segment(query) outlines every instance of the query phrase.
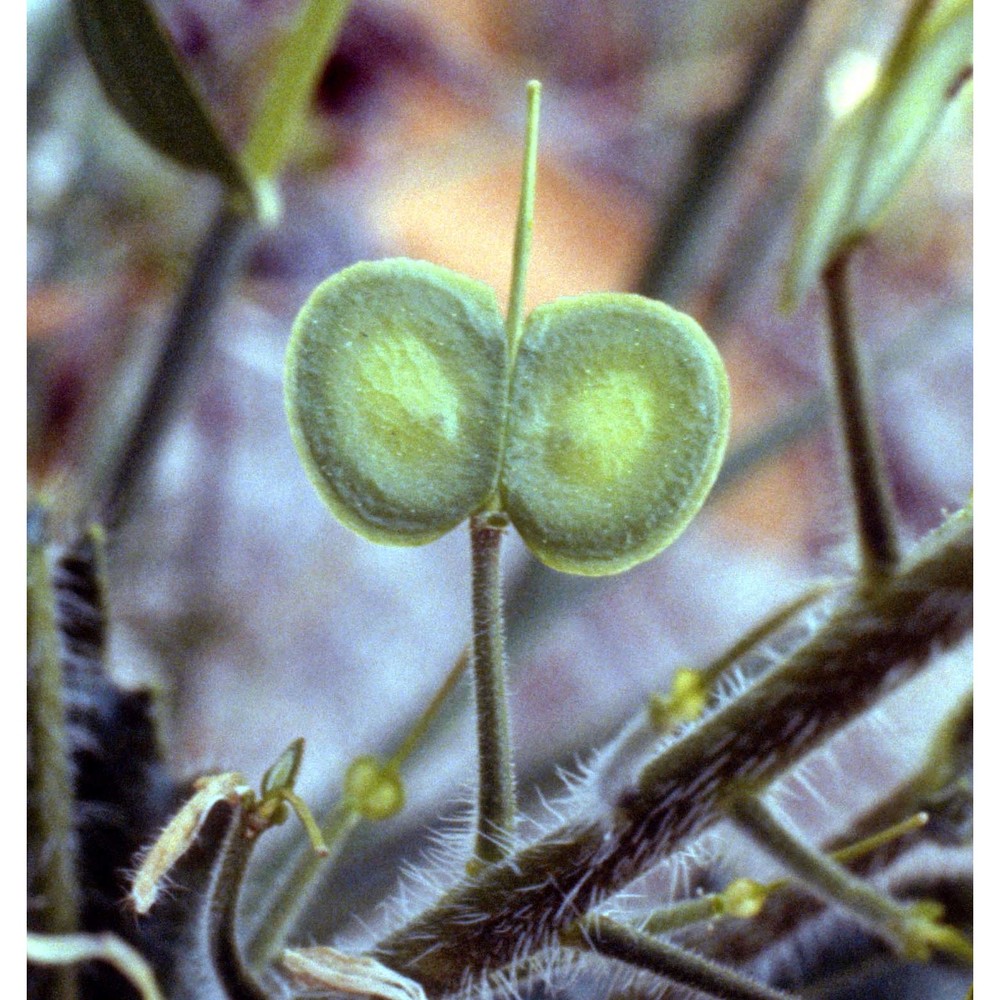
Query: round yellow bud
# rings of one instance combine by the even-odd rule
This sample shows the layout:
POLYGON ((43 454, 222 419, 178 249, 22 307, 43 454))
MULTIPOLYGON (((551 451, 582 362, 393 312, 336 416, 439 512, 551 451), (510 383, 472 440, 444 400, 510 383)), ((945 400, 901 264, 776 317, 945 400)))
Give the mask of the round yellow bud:
POLYGON ((395 768, 388 767, 374 755, 363 755, 352 762, 346 773, 344 787, 345 800, 365 818, 372 821, 388 819, 400 811, 404 805, 405 795, 401 777, 395 768))

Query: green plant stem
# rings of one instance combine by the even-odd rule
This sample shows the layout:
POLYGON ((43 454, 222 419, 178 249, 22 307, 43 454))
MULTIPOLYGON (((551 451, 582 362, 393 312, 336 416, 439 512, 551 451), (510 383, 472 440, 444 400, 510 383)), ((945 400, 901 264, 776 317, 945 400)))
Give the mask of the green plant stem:
POLYGON ((426 736, 446 703, 467 671, 471 653, 470 647, 466 647, 459 655, 442 684, 436 691, 431 700, 419 715, 387 762, 388 767, 398 768, 409 759, 426 736))
MULTIPOLYGON (((823 845, 822 850, 861 878, 885 871, 902 855, 924 843, 936 841, 941 834, 933 804, 938 794, 954 780, 961 780, 971 762, 971 702, 964 699, 956 711, 943 723, 932 741, 923 766, 916 776, 856 820, 850 828, 823 845)), ((727 922, 702 942, 707 956, 740 964, 748 964, 821 912, 825 904, 793 881, 771 893, 760 913, 753 921, 727 922)))
POLYGON ((515 810, 514 774, 506 686, 506 669, 500 564, 500 548, 505 526, 497 523, 499 514, 476 514, 471 519, 473 640, 472 652, 479 759, 478 817, 474 857, 479 861, 488 864, 499 860, 509 853, 515 810))
POLYGON ((695 898, 682 900, 652 911, 642 920, 642 930, 649 935, 658 935, 667 934, 693 925, 711 920, 719 916, 721 912, 719 906, 719 893, 710 893, 695 898))
POLYGON ((539 81, 533 80, 526 85, 527 108, 522 169, 522 185, 515 234, 511 284, 507 310, 506 325, 509 361, 512 362, 523 330, 526 283, 532 242, 534 207, 537 172, 537 159, 540 110, 541 85, 539 81))
POLYGON ((197 372, 208 346, 210 323, 227 288, 236 275, 245 248, 255 227, 246 198, 228 193, 223 199, 212 224, 198 251, 183 292, 178 302, 133 422, 117 453, 113 455, 102 497, 105 524, 114 529, 126 521, 134 508, 162 438, 197 372))
POLYGON ((320 856, 308 844, 294 857, 290 874, 280 879, 278 895, 267 903, 266 908, 247 944, 247 957, 252 968, 258 971, 267 966, 283 946, 289 934, 310 899, 319 875, 336 861, 342 852, 348 837, 361 820, 360 814, 342 799, 324 818, 319 827, 328 853, 320 856))
POLYGON ((336 42, 351 5, 351 0, 304 0, 281 50, 277 67, 269 83, 242 153, 242 160, 250 176, 258 180, 271 180, 278 174, 298 136, 310 107, 315 84, 325 62, 336 42))
MULTIPOLYGON (((76 836, 74 816, 74 790, 63 690, 63 666, 51 573, 45 545, 44 511, 39 506, 29 509, 27 616, 28 622, 28 699, 32 786, 30 821, 37 833, 41 902, 40 928, 51 934, 68 934, 78 930, 80 895, 76 865, 76 836)), ((63 965, 54 972, 53 1000, 74 1000, 78 990, 76 965, 63 965)))
POLYGON ((851 312, 848 268, 851 253, 849 249, 839 254, 829 265, 823 275, 829 321, 829 341, 840 420, 853 495, 863 573, 865 577, 877 577, 893 571, 900 557, 894 510, 887 485, 872 412, 865 386, 851 312))
POLYGON ((892 942, 902 954, 915 957, 915 949, 921 948, 920 929, 913 923, 912 908, 899 903, 853 875, 838 863, 805 841, 778 820, 758 796, 737 796, 726 806, 729 816, 762 847, 800 878, 809 887, 830 901, 846 908, 868 926, 892 942))
POLYGON ((595 916, 586 919, 568 935, 569 943, 660 975, 678 984, 690 987, 722 1000, 792 1000, 792 995, 757 982, 731 969, 709 960, 693 952, 650 937, 607 917, 595 916))
MULTIPOLYGON (((290 859, 288 876, 280 879, 278 892, 265 904, 247 948, 250 964, 258 971, 270 962, 285 943, 289 933, 310 900, 323 873, 330 869, 342 852, 350 833, 362 819, 358 812, 341 799, 329 810, 319 827, 328 850, 327 856, 320 856, 306 843, 302 843, 290 859)), ((411 726, 386 763, 387 768, 398 769, 409 759, 428 732, 442 708, 466 673, 471 652, 467 647, 462 652, 429 702, 411 726)))
POLYGON ((236 925, 240 894, 252 852, 258 840, 257 836, 248 836, 246 808, 241 805, 233 807, 234 812, 222 852, 222 858, 213 883, 209 906, 206 931, 213 966, 229 1000, 270 1000, 269 995, 244 963, 236 936, 236 925))
POLYGON ((502 968, 552 944, 554 936, 719 820, 729 797, 741 788, 759 791, 929 663, 932 655, 965 637, 972 625, 972 511, 967 507, 929 535, 891 578, 845 593, 817 632, 726 705, 701 720, 642 769, 634 786, 624 789, 606 814, 584 813, 521 849, 503 863, 484 868, 376 946, 373 953, 383 963, 419 980, 430 997, 441 996, 484 973, 502 968))

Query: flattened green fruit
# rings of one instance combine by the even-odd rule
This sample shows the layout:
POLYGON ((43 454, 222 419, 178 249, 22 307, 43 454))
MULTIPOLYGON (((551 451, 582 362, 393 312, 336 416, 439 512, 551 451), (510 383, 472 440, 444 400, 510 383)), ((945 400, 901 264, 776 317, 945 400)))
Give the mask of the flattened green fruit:
POLYGON ((295 320, 286 362, 286 407, 296 447, 312 482, 339 520, 369 540, 412 546, 436 539, 473 513, 496 488, 506 387, 506 339, 493 290, 478 282, 427 262, 397 259, 359 263, 320 283, 295 320))
POLYGON ((501 493, 504 508, 529 548, 546 564, 566 572, 597 576, 622 571, 658 553, 681 533, 702 504, 718 472, 727 440, 730 408, 727 378, 716 348, 694 320, 660 303, 631 294, 594 294, 559 300, 536 309, 528 318, 515 362, 501 493))

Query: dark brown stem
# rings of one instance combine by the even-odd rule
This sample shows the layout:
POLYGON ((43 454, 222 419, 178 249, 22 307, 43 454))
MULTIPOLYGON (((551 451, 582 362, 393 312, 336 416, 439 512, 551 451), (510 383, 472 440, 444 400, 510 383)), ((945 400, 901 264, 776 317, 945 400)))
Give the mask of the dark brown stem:
POLYGON ((481 862, 492 863, 507 855, 514 822, 515 798, 512 747, 507 707, 506 670, 500 565, 500 550, 505 524, 499 524, 497 514, 474 515, 470 522, 472 558, 473 630, 472 653, 479 754, 478 822, 474 857, 481 862))
POLYGON ((558 933, 721 818, 728 798, 742 789, 760 790, 922 668, 936 651, 958 641, 972 626, 972 513, 965 509, 932 534, 894 576, 846 594, 823 627, 734 700, 698 724, 645 767, 634 786, 625 790, 605 815, 583 814, 500 863, 478 873, 376 947, 375 955, 386 964, 420 981, 430 996, 441 995, 553 943, 558 933))
POLYGON ((839 254, 829 265, 823 275, 829 321, 829 341, 840 420, 853 494, 863 572, 868 576, 878 576, 892 571, 900 558, 894 510, 886 480, 875 424, 866 389, 853 323, 848 272, 851 253, 849 249, 839 254))

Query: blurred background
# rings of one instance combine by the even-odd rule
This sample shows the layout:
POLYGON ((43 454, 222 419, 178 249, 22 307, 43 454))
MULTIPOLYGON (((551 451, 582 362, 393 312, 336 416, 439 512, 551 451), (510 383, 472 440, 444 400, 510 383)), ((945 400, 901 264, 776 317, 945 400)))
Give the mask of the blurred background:
MULTIPOLYGON (((721 347, 733 386, 733 426, 727 466, 708 504, 685 535, 661 556, 624 575, 594 582, 557 575, 530 558, 512 532, 506 544, 514 731, 523 805, 530 812, 558 766, 570 766, 607 738, 681 667, 702 665, 818 575, 845 572, 852 562, 850 513, 827 403, 822 302, 815 293, 788 316, 776 304, 801 184, 834 113, 890 43, 906 8, 902 2, 707 0, 357 0, 318 86, 312 113, 281 184, 285 212, 277 227, 258 233, 213 325, 213 347, 166 440, 136 514, 111 537, 112 671, 125 684, 153 684, 163 693, 165 745, 178 777, 210 769, 239 769, 253 781, 294 736, 308 741, 301 791, 317 809, 334 797, 351 758, 392 748, 458 656, 469 634, 469 545, 462 529, 418 550, 375 547, 340 527, 319 502, 296 459, 283 415, 282 358, 292 319, 315 283, 357 259, 404 255, 431 260, 488 282, 505 303, 519 185, 525 80, 543 81, 540 163, 528 306, 580 291, 639 290, 692 313, 721 347)), ((179 170, 142 145, 107 106, 58 0, 34 0, 28 12, 28 278, 29 477, 74 516, 85 515, 93 476, 122 433, 219 195, 213 182, 179 170)), ((971 87, 966 89, 874 237, 855 256, 856 300, 893 488, 909 542, 964 502, 971 488, 971 87)), ((851 751, 816 765, 815 794, 791 793, 789 808, 816 830, 836 830, 914 766, 932 728, 971 680, 967 649, 926 675, 851 738, 851 751)), ((409 807, 399 818, 355 838, 338 887, 339 903, 307 926, 323 935, 393 883, 392 856, 416 859, 432 822, 467 803, 475 771, 468 699, 454 703, 406 774, 409 807)), ((162 0, 156 5, 226 137, 240 143, 294 0, 162 0)))

